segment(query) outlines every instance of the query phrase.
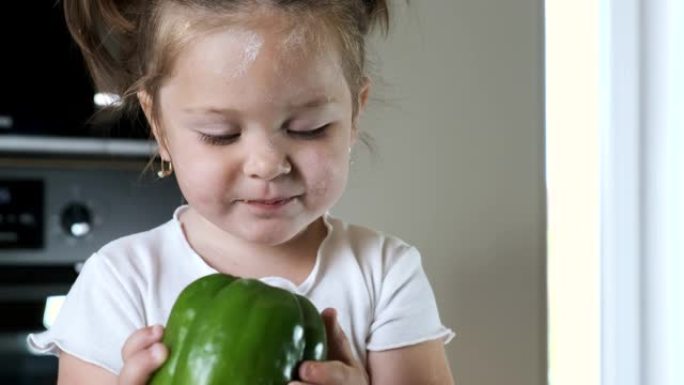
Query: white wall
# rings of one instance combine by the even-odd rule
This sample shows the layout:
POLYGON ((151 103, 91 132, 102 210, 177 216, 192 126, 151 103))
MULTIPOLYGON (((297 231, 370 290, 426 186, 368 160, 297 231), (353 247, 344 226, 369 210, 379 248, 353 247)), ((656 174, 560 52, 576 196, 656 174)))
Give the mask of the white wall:
MULTIPOLYGON (((601 199, 612 198, 601 194, 601 188, 607 183, 606 176, 601 170, 602 139, 600 102, 608 89, 601 81, 600 57, 605 54, 599 34, 607 28, 601 26, 600 8, 605 4, 604 0, 545 0, 546 122, 546 150, 548 223, 547 290, 548 296, 549 376, 551 385, 601 385, 601 320, 602 316, 601 279, 602 270, 601 219, 602 214, 601 199)), ((616 240, 620 247, 618 265, 630 258, 623 252, 629 250, 632 237, 622 233, 616 240)), ((629 169, 632 162, 616 153, 619 167, 629 169)), ((631 128, 622 123, 618 124, 621 137, 628 139, 631 128)), ((615 219, 623 224, 630 214, 620 209, 626 215, 615 219)), ((625 103, 621 109, 630 113, 636 111, 625 103)), ((620 62, 620 66, 626 71, 629 67, 628 62, 620 62)), ((625 200, 630 198, 623 189, 620 194, 625 200)), ((624 378, 631 378, 632 372, 624 372, 624 378)), ((626 9, 624 0, 618 0, 621 4, 620 9, 626 9)), ((620 385, 636 385, 628 382, 620 385)), ((628 297, 633 293, 623 292, 628 297)))
POLYGON ((374 45, 377 71, 383 80, 375 86, 376 97, 360 123, 375 139, 377 148, 373 155, 358 147, 348 190, 334 212, 346 219, 396 234, 419 247, 423 254, 423 262, 435 290, 443 321, 459 334, 446 348, 458 385, 536 385, 546 383, 545 215, 543 101, 543 0, 432 0, 411 2, 411 6, 397 9, 391 34, 387 40, 379 38, 374 45))

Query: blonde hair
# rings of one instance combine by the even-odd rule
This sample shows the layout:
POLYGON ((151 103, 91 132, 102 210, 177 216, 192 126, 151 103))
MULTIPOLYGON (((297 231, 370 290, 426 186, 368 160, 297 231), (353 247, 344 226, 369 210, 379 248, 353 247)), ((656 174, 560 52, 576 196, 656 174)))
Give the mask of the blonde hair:
POLYGON ((122 113, 136 113, 139 108, 137 93, 144 90, 151 98, 153 119, 157 119, 159 115, 157 96, 162 83, 170 74, 178 54, 186 43, 199 33, 224 25, 228 22, 246 20, 259 9, 283 11, 294 17, 299 24, 323 27, 328 30, 327 38, 336 38, 341 51, 342 65, 353 99, 354 115, 358 104, 357 96, 366 76, 366 36, 377 25, 386 33, 389 27, 389 12, 387 0, 372 1, 364 0, 63 0, 67 24, 74 39, 81 49, 91 75, 98 91, 112 93, 121 96, 121 102, 109 110, 117 117, 122 113))

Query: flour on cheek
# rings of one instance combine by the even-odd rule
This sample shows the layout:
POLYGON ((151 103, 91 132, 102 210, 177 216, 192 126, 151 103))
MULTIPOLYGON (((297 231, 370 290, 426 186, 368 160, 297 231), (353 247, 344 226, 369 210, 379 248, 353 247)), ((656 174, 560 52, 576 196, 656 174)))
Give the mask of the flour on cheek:
POLYGON ((316 206, 320 206, 325 211, 332 207, 342 195, 346 185, 348 173, 348 164, 345 159, 337 154, 337 151, 330 150, 320 153, 316 153, 307 159, 306 164, 309 169, 304 171, 305 178, 307 179, 308 189, 307 193, 312 203, 316 202, 316 206))

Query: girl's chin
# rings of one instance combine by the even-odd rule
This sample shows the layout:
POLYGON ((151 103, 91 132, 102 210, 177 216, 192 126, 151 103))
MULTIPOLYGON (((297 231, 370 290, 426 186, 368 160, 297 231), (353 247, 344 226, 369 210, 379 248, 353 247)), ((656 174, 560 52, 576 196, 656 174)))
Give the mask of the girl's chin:
POLYGON ((246 234, 239 237, 242 239, 250 243, 262 245, 267 246, 277 246, 288 242, 293 237, 283 236, 276 234, 246 234))
POLYGON ((290 227, 285 228, 278 226, 256 226, 253 228, 248 230, 243 228, 231 233, 245 241, 252 243, 270 246, 277 246, 288 242, 294 239, 301 230, 290 227))

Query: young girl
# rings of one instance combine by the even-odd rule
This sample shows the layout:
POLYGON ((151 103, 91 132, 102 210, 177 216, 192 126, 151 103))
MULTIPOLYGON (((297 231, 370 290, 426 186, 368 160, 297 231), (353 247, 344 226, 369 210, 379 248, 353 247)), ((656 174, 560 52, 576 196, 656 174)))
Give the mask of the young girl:
POLYGON ((330 349, 329 362, 307 362, 300 367, 301 384, 398 385, 453 384, 443 346, 454 334, 441 324, 433 294, 422 268, 418 251, 400 240, 366 228, 350 225, 326 214, 342 194, 347 181, 350 151, 358 135, 357 120, 369 96, 369 81, 365 73, 364 37, 378 22, 387 27, 388 11, 386 1, 338 0, 64 0, 69 28, 83 51, 99 90, 123 95, 120 108, 142 107, 158 144, 161 161, 160 178, 174 173, 187 204, 178 208, 169 222, 149 231, 112 241, 87 260, 54 325, 46 332, 29 336, 29 344, 34 351, 59 355, 59 384, 144 384, 169 354, 160 341, 169 312, 180 291, 194 279, 217 272, 256 279, 308 296, 322 312, 328 330, 330 349))

